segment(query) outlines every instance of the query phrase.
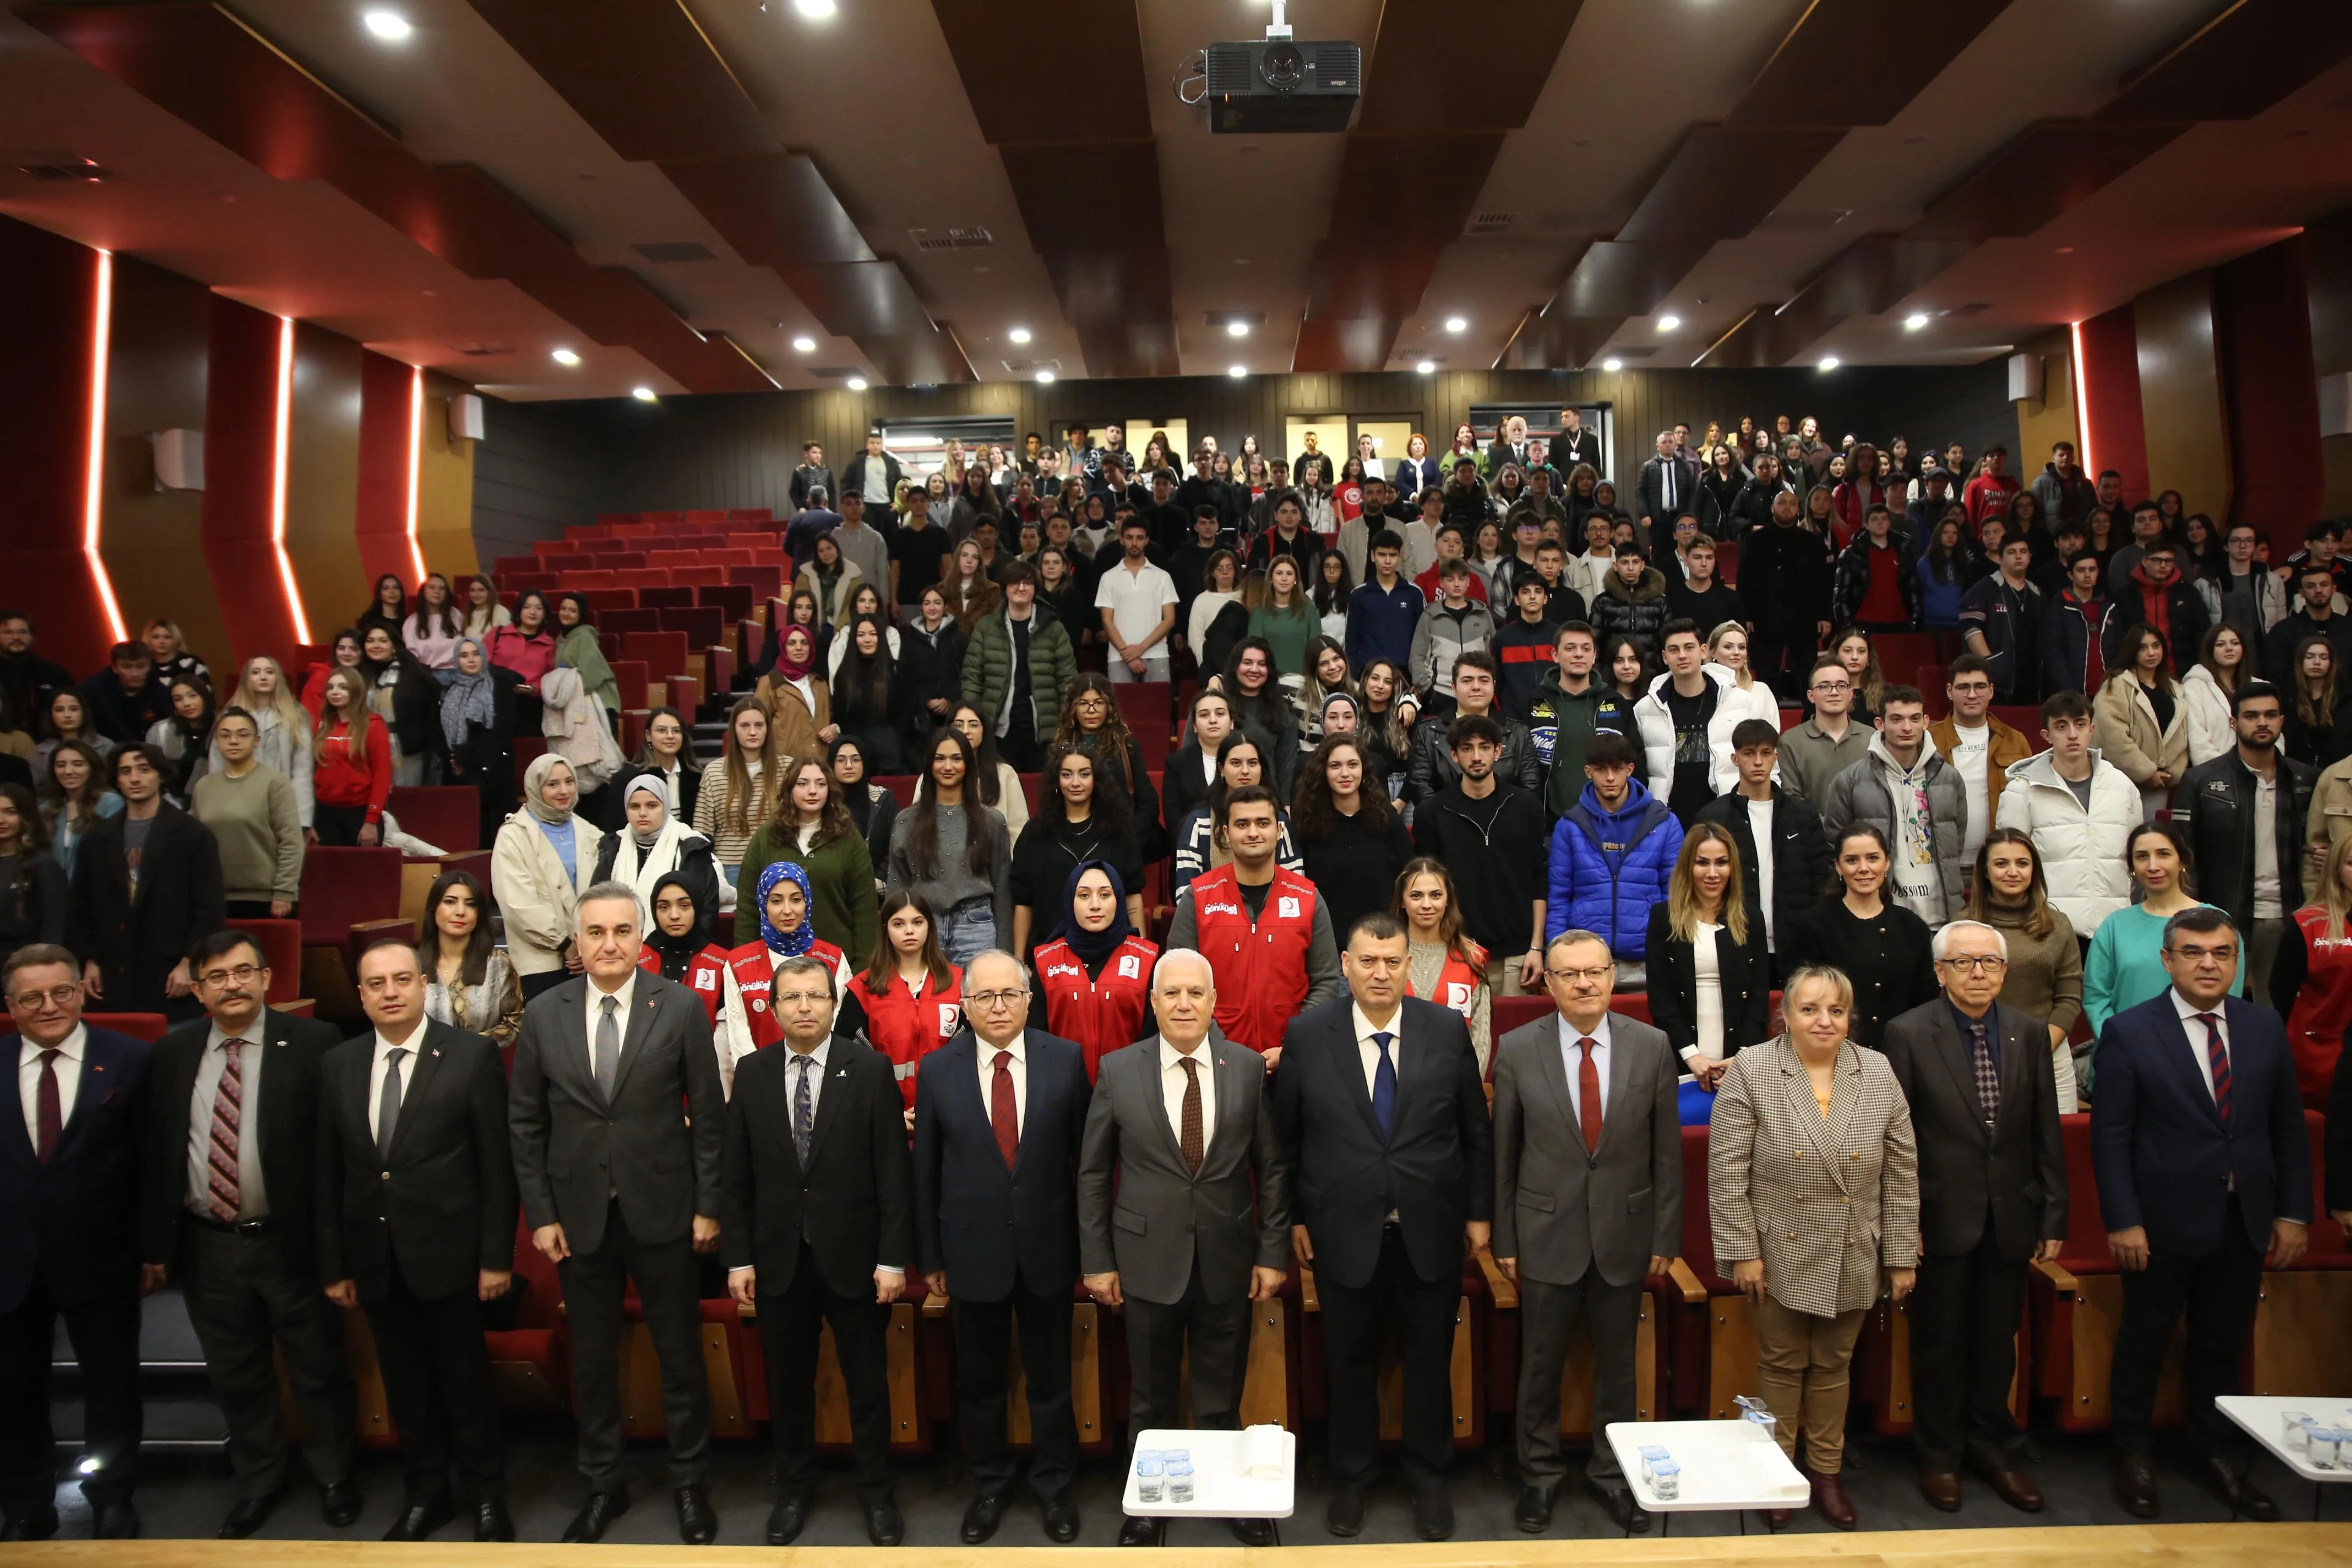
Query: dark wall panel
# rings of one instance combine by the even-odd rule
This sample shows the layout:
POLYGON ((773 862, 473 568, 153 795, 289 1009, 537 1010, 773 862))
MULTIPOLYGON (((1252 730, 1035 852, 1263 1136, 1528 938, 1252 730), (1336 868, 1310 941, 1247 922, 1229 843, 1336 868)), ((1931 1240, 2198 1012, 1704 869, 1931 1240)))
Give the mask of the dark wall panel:
POLYGON ((501 554, 528 553, 530 540, 559 537, 567 524, 593 522, 596 511, 606 509, 607 456, 595 443, 592 422, 573 416, 573 411, 590 405, 517 404, 485 398, 485 439, 474 445, 473 527, 478 555, 486 563, 501 554))
POLYGON ((2306 237, 2296 235, 2220 268, 2215 272, 2214 305, 2234 489, 2231 521, 2246 520, 2266 529, 2275 548, 2319 514, 2326 484, 2319 431, 2314 345, 2309 328, 2306 237))

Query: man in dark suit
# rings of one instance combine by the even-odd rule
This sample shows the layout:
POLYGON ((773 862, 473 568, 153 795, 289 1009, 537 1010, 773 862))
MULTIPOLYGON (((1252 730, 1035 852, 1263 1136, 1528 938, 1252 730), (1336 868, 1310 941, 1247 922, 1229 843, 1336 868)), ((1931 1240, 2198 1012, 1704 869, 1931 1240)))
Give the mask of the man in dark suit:
POLYGON ((1056 1542, 1074 1540, 1080 1518, 1070 1489, 1078 1451, 1069 1378, 1072 1289, 1079 1276, 1075 1197, 1082 1139, 1092 1093, 1079 1046, 1024 1024, 1029 1013, 1030 976, 1013 955, 992 950, 976 956, 964 969, 964 1005, 968 1028, 920 1062, 913 1138, 916 1251, 932 1293, 952 1298, 961 1428, 977 1492, 961 1522, 962 1542, 979 1545, 998 1529, 1015 1472, 1006 1436, 1007 1356, 1017 1317, 1032 1431, 1031 1487, 1042 1504, 1045 1531, 1056 1542))
POLYGON ((1583 426, 1580 409, 1569 408, 1561 412, 1562 429, 1549 445, 1550 462, 1564 474, 1570 474, 1578 464, 1592 466, 1598 474, 1605 477, 1598 432, 1583 426))
POLYGON ((137 1247, 138 1164, 152 1057, 145 1042, 83 1025, 80 966, 69 950, 51 944, 27 944, 8 956, 0 982, 17 1032, 17 1105, 0 1128, 0 1533, 23 1541, 46 1540, 58 1529, 49 1384, 56 1322, 63 1318, 79 1368, 85 1417, 81 1484, 98 1538, 135 1538, 141 1530, 132 1498, 144 1418, 139 1388, 140 1275, 137 1247))
MULTIPOLYGON (((1260 1056, 1214 1028, 1214 972, 1206 957, 1190 949, 1171 949, 1159 959, 1150 984, 1157 1033, 1100 1059, 1078 1174, 1078 1226, 1087 1287, 1098 1302, 1123 1307, 1130 1363, 1130 1450, 1138 1432, 1179 1426, 1179 1390, 1189 1348, 1193 1427, 1224 1431, 1238 1427, 1255 1301, 1273 1300, 1286 1279, 1288 1261, 1287 1180, 1260 1056)), ((1274 1543, 1271 1521, 1235 1520, 1233 1530, 1245 1546, 1274 1543)), ((1121 1529, 1121 1545, 1142 1545, 1156 1539, 1157 1521, 1130 1517, 1121 1529)))
POLYGON ((68 944, 83 958, 84 984, 89 996, 110 1010, 161 1012, 176 1020, 193 1019, 200 1012, 186 956, 196 942, 222 930, 227 915, 218 845, 210 828, 162 797, 166 763, 155 748, 142 743, 122 746, 109 763, 125 809, 92 826, 75 856, 68 944))
POLYGON ((1561 1478, 1559 1413, 1563 1368, 1575 1328, 1583 1321, 1595 1352, 1594 1443, 1586 1484, 1621 1528, 1635 1533, 1650 1527, 1603 1434, 1608 1422, 1636 1419, 1635 1351, 1643 1280, 1664 1272, 1681 1240, 1683 1172, 1678 1082, 1683 1068, 1664 1031, 1609 1010, 1616 972, 1606 940, 1590 931, 1569 931, 1550 941, 1544 954, 1547 987, 1558 1011, 1502 1037, 1495 1054, 1495 1257, 1519 1287, 1522 1347, 1517 1400, 1517 1451, 1524 1489, 1514 1520, 1529 1533, 1548 1529, 1561 1478))
POLYGON ((803 1528, 820 1472, 815 1454, 814 1389, 821 1330, 829 1321, 848 1401, 859 1496, 873 1544, 898 1546, 905 1535, 891 1478, 887 1337, 890 1303, 901 1299, 913 1250, 911 1173, 901 1097, 891 1063, 856 1037, 835 1035, 834 972, 804 955, 777 964, 770 1004, 786 1048, 759 1051, 740 1063, 727 1110, 722 1160, 721 1236, 730 1293, 738 1303, 756 1306, 769 1377, 779 1495, 767 1524, 770 1545, 789 1545, 803 1528))
POLYGON ((719 1525, 708 1495, 709 1390, 702 1355, 698 1254, 716 1251, 724 1098, 708 1013, 693 991, 636 967, 643 940, 636 896, 627 883, 601 882, 583 890, 576 906, 574 941, 586 970, 530 1002, 515 1042, 508 1098, 514 1164, 533 1246, 559 1268, 571 1332, 579 1463, 592 1493, 565 1530, 564 1542, 596 1542, 627 1507, 618 1363, 626 1285, 635 1284, 660 1369, 675 1500, 682 1540, 708 1545, 719 1525))
POLYGON ((1920 1487, 1930 1504, 1949 1512, 1961 1507, 1960 1464, 1963 1458, 2010 1505, 2030 1512, 2043 1508, 2042 1493, 2024 1468, 2026 1441, 2009 1405, 2027 1262, 2055 1257, 2067 1230, 2069 1198, 2049 1028, 2041 1019, 1998 1004, 2007 965, 2004 934, 1976 921, 1956 921, 1937 931, 1932 949, 1943 996, 1888 1021, 1881 1044, 1910 1108, 1920 1165, 1922 1258, 1911 1307, 1911 1358, 1920 1487))
POLYGON ((366 1312, 407 1475, 404 1510, 384 1539, 422 1541, 453 1518, 451 1461, 475 1509, 477 1542, 514 1540, 504 1500, 502 1436, 492 1395, 481 1306, 510 1289, 518 1196, 506 1121, 506 1081, 498 1047, 485 1037, 425 1018, 425 973, 406 941, 380 942, 361 956, 356 980, 372 1030, 329 1051, 321 1068, 319 1172, 319 1269, 329 1300, 366 1312))
POLYGON ((2214 1406, 2216 1396, 2235 1392, 2265 1268, 2288 1268, 2305 1251, 2314 1185, 2294 1061, 2277 1014, 2229 994, 2243 939, 2220 910, 2199 904, 2168 920, 2161 957, 2173 984, 2163 995, 2115 1016, 2101 1033, 2090 1136, 2103 1223, 2123 1278, 2124 1301, 2111 1372, 2116 1495, 2127 1511, 2147 1519, 2160 1509, 2150 1458, 2151 1421, 2161 1361, 2185 1310, 2186 1418, 2199 1479, 2248 1518, 2277 1519, 2276 1505, 2249 1481, 2233 1426, 2214 1406))
POLYGON ((1307 1012, 1288 1025, 1275 1087, 1276 1114, 1292 1174, 1294 1249, 1301 1264, 1315 1268, 1330 1366, 1328 1529, 1343 1537, 1361 1531, 1365 1491, 1375 1473, 1379 1417, 1374 1377, 1384 1327, 1397 1327, 1403 1373, 1403 1466, 1415 1495, 1416 1529, 1425 1541, 1447 1539, 1454 1525, 1446 1482, 1454 1438, 1448 1366, 1464 1253, 1488 1245, 1495 1189, 1492 1132, 1479 1067, 1459 1013, 1405 995, 1409 941, 1402 922, 1378 912, 1357 921, 1342 960, 1349 996, 1307 1012))
POLYGON ((271 973, 258 944, 243 931, 219 931, 197 942, 184 960, 206 1018, 167 1033, 154 1047, 142 1185, 142 1250, 146 1289, 177 1277, 226 1424, 239 1496, 218 1531, 223 1538, 247 1537, 268 1519, 286 1484, 289 1444, 280 1415, 280 1359, 304 1427, 301 1447, 330 1525, 350 1526, 362 1506, 353 1469, 354 1402, 341 1315, 322 1293, 317 1266, 317 1170, 320 1062, 341 1039, 336 1026, 274 1012, 264 1006, 271 973))
POLYGON ((1636 516, 1648 539, 1649 531, 1670 531, 1677 516, 1696 510, 1698 469, 1677 447, 1674 430, 1660 431, 1655 441, 1655 457, 1644 462, 1638 474, 1636 516))

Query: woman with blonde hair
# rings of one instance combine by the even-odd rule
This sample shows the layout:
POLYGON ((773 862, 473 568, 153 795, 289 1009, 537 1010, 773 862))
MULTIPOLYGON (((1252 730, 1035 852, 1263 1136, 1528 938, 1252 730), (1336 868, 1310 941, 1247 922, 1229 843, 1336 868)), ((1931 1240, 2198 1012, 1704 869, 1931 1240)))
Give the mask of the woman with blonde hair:
POLYGON ((2347 910, 2352 910, 2352 837, 2337 841, 2328 851, 2307 903, 2295 912, 2282 937, 2268 983, 2270 1005, 2284 1018, 2305 1108, 2326 1113, 2348 1026, 2352 1027, 2352 931, 2347 931, 2347 910))
POLYGON ((2182 689, 2169 673, 2169 642, 2160 631, 2144 623, 2127 628, 2116 643, 2118 657, 2094 700, 2095 736, 2102 759, 2122 770, 2140 790, 2144 822, 2152 821, 2171 802, 2172 791, 2188 767, 2187 716, 2182 689))
MULTIPOLYGON (((1814 1507, 1835 1527, 1852 1531, 1858 1521, 1841 1478, 1852 1354, 1864 1319, 1885 1292, 1899 1305, 1913 1289, 1919 1250, 1919 1194, 1914 1131, 1905 1096, 1885 1057, 1849 1037, 1854 992, 1843 973, 1808 964, 1789 975, 1784 997, 1787 1028, 1773 1040, 1734 1056, 1722 1074, 1709 1124, 1707 1194, 1717 1266, 1748 1299, 1758 1340, 1759 1392, 1776 1420, 1776 1441, 1792 1459, 1801 1429, 1814 1507)), ((1775 1526, 1787 1522, 1788 1510, 1766 1513, 1775 1526)))
POLYGON ((533 760, 524 774, 522 808, 509 816, 499 830, 493 851, 492 890, 504 921, 508 950, 526 1002, 585 969, 574 940, 574 917, 579 891, 590 885, 604 835, 575 810, 580 791, 569 763, 550 752, 533 760))
POLYGON ((1454 881, 1442 859, 1422 855, 1408 861, 1398 875, 1391 912, 1405 922, 1408 939, 1407 994, 1452 1008, 1465 1018, 1483 1079, 1492 1070, 1491 988, 1487 979, 1487 952, 1466 934, 1454 881))
POLYGON ((211 690, 213 684, 209 670, 201 659, 187 649, 182 629, 172 620, 158 618, 150 620, 143 628, 141 640, 149 651, 152 665, 151 679, 167 689, 174 680, 193 677, 211 690))
POLYGON ((1734 1054, 1768 1038, 1771 959, 1760 921, 1749 921, 1738 847, 1728 829, 1716 822, 1698 822, 1685 837, 1672 873, 1667 900, 1649 911, 1647 939, 1651 1020, 1664 1032, 1685 1066, 1704 1087, 1714 1088, 1734 1054))
POLYGON ((489 574, 478 573, 466 580, 462 627, 465 636, 486 642, 493 629, 512 624, 509 613, 499 601, 496 586, 489 574))
MULTIPOLYGON (((279 663, 267 655, 257 655, 246 661, 230 700, 221 706, 242 708, 254 716, 258 734, 255 759, 288 779, 294 792, 299 821, 306 830, 315 827, 313 725, 310 716, 296 697, 279 663)), ((209 752, 209 768, 216 772, 224 765, 216 744, 209 752)))
POLYGON ((784 756, 776 742, 766 704, 754 696, 739 699, 730 710, 720 762, 705 768, 692 814, 692 826, 711 840, 723 893, 732 889, 751 837, 774 816, 784 756))
POLYGON ((1741 710, 1739 720, 1758 719, 1773 724, 1777 731, 1780 723, 1778 699, 1769 687, 1756 679, 1748 663, 1748 637, 1745 626, 1737 621, 1727 621, 1716 626, 1706 637, 1707 661, 1730 672, 1734 679, 1730 687, 1718 689, 1720 700, 1736 703, 1741 710))
POLYGON ((2074 1058, 2066 1038, 2083 1014, 2084 975, 2082 946, 2067 916, 2050 903, 2042 868, 2030 835, 2012 828, 1990 830, 1978 856, 1972 890, 1961 917, 1984 923, 2000 932, 2006 944, 2006 967, 1999 1002, 2044 1021, 2048 1028, 2060 1112, 2070 1113, 2080 1108, 2074 1058))

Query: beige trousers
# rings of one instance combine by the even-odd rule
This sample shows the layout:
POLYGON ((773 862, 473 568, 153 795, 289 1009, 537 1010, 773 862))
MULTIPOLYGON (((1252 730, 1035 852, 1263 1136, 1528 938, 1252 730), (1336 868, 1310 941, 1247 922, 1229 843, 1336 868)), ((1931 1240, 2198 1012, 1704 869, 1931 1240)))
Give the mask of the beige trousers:
POLYGON ((1806 1465, 1816 1474, 1833 1475, 1841 1471, 1853 1353, 1866 1310, 1859 1309, 1825 1318, 1785 1308, 1768 1295, 1753 1310, 1759 1344, 1759 1378, 1763 1399, 1776 1418, 1779 1445, 1793 1458, 1800 1427, 1806 1437, 1806 1465))

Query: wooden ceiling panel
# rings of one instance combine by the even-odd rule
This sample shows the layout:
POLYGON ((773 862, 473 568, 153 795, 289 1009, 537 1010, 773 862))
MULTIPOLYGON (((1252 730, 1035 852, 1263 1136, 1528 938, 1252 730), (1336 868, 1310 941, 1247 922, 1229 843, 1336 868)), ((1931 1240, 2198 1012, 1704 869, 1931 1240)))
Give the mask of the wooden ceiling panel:
POLYGON ((1734 125, 1871 126, 1889 123, 2008 6, 2011 0, 1941 0, 1937 4, 1890 4, 1888 0, 1813 0, 1727 119, 1734 125))
POLYGON ((1884 312, 1927 284, 1973 248, 1973 242, 1962 240, 1916 240, 1894 234, 1866 237, 1835 257, 1801 292, 1801 297, 1818 295, 1825 310, 1840 317, 1874 315, 1884 312))
POLYGON ((1331 201, 1328 234, 1337 238, 1350 233, 1359 214, 1379 214, 1379 228, 1398 237, 1428 239, 1442 245, 1459 239, 1504 139, 1501 132, 1477 132, 1403 135, 1349 134, 1331 201), (1396 198, 1401 191, 1419 192, 1425 199, 1404 205, 1396 198))
POLYGON ((541 0, 467 0, 472 6, 624 159, 640 162, 746 158, 776 151, 777 142, 756 107, 679 0, 566 0, 560 5, 541 0))
POLYGON ((1402 323, 1401 319, 1311 319, 1301 323, 1296 346, 1292 369, 1298 373, 1333 374, 1350 372, 1375 372, 1386 369, 1390 350, 1402 323))
POLYGON ((985 141, 992 144, 1148 141, 1152 135, 1136 0, 933 0, 933 7, 985 141))
POLYGON ((665 176, 707 217, 744 260, 775 268, 872 262, 876 256, 812 159, 804 154, 781 152, 722 160, 662 163, 665 176))
POLYGON ((1054 251, 1043 258, 1069 325, 1081 330, 1110 329, 1170 323, 1172 320, 1172 289, 1165 248, 1119 250, 1054 251))
POLYGON ((1529 319, 1504 353, 1504 369, 1580 369, 1590 363, 1625 322, 1626 316, 1577 317, 1554 313, 1529 319))
POLYGON ((1444 247, 1430 240, 1394 240, 1384 235, 1367 240, 1350 233, 1319 245, 1311 265, 1307 320, 1390 318, 1402 321, 1417 310, 1444 247))
POLYGON ((2263 112, 2352 54, 2352 6, 2342 0, 2237 0, 2202 27, 2126 81, 2116 100, 2097 114, 2101 121, 2161 122, 2188 117, 2201 121, 2244 120, 2263 112))
POLYGON ((1369 134, 1434 134, 1477 131, 1507 132, 1523 127, 1550 77, 1582 0, 1556 0, 1510 12, 1507 43, 1486 26, 1466 25, 1464 12, 1451 0, 1386 0, 1369 62, 1355 131, 1369 134))
POLYGON ((970 382, 975 379, 967 357, 952 333, 943 327, 930 327, 927 320, 921 330, 895 334, 855 334, 854 339, 862 353, 888 384, 897 385, 943 384, 970 382))
POLYGON ((1909 238, 1982 241, 2032 234, 2187 131, 2186 122, 2135 121, 2109 124, 2081 121, 2040 121, 1987 159, 1927 206, 1920 220, 1905 232, 1909 238))
POLYGON ((1843 139, 1846 132, 1838 126, 1695 125, 1649 186, 1643 200, 1615 237, 1621 241, 1645 243, 1730 239, 1748 234, 1843 139))
POLYGON ((1646 244, 1613 240, 1594 242, 1587 248, 1562 286, 1550 310, 1570 318, 1597 319, 1646 315, 1711 248, 1712 240, 1677 241, 1646 244))
POLYGON ((1157 145, 1149 138, 1136 142, 1099 142, 1076 146, 1066 143, 1022 143, 998 149, 1033 245, 1040 251, 1115 248, 1131 245, 1157 247, 1163 244, 1162 204, 1157 145), (1085 170, 1083 178, 1073 178, 1074 168, 1085 170), (1106 196, 1118 192, 1115 204, 1106 196))
POLYGON ((890 260, 823 266, 779 268, 778 272, 831 334, 848 337, 919 335, 932 331, 932 320, 899 267, 890 260))
POLYGON ((1118 378, 1177 375, 1182 373, 1176 334, 1171 323, 1140 322, 1118 327, 1080 328, 1077 333, 1089 376, 1099 378, 1118 378))

